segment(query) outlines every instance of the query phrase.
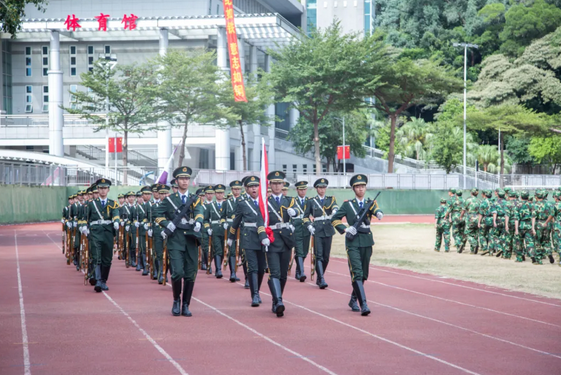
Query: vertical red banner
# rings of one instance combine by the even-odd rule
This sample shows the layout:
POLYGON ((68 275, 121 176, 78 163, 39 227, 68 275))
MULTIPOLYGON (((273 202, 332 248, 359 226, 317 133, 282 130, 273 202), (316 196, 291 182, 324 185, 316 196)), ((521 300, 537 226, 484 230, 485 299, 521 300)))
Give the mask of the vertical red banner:
POLYGON ((240 56, 238 46, 238 42, 234 19, 233 0, 223 0, 224 10, 226 25, 227 45, 230 61, 231 78, 235 99, 235 101, 240 101, 247 102, 244 84, 243 75, 240 56))

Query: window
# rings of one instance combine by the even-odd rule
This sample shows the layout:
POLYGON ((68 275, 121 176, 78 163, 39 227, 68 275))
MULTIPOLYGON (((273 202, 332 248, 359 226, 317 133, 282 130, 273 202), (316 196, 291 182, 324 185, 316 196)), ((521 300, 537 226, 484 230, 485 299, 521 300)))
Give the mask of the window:
POLYGON ((49 104, 48 106, 49 101, 49 97, 48 92, 49 94, 48 86, 43 86, 43 101, 42 112, 48 112, 49 110, 49 104))
POLYGON ((293 164, 293 173, 296 174, 297 172, 297 164, 293 164))
POLYGON ((42 49, 42 54, 44 55, 48 55, 48 46, 43 46, 42 49))
POLYGON ((310 35, 311 31, 315 29, 316 29, 317 21, 317 4, 316 0, 309 0, 306 2, 307 12, 307 25, 308 35, 310 35))
POLYGON ((27 47, 25 48, 25 52, 26 58, 25 56, 26 68, 25 74, 27 77, 31 77, 32 75, 32 67, 31 69, 32 64, 32 60, 31 56, 32 52, 31 47, 27 47))
POLYGON ((109 45, 105 45, 107 46, 104 46, 105 54, 111 54, 111 47, 109 45))
POLYGON ((32 96, 33 91, 33 87, 29 85, 27 85, 25 91, 26 92, 25 97, 25 101, 26 105, 25 106, 25 112, 28 113, 32 113, 33 111, 33 94, 32 96))
POLYGON ((71 55, 75 55, 76 53, 76 46, 70 46, 70 53, 71 55))
POLYGON ((94 46, 89 46, 88 45, 87 50, 88 55, 93 55, 94 53, 94 46))
POLYGON ((303 170, 303 174, 307 174, 307 164, 303 164, 302 166, 303 170))
POLYGON ((88 61, 88 71, 92 71, 93 70, 94 58, 94 48, 93 46, 89 46, 87 47, 88 61))
POLYGON ((32 86, 26 86, 26 93, 31 94, 32 94, 32 86))
MULTIPOLYGON (((70 108, 72 109, 76 109, 76 98, 74 95, 70 94, 69 100, 70 108)), ((70 93, 73 93, 77 92, 77 85, 70 85, 70 93)))
POLYGON ((25 49, 25 53, 26 55, 30 55, 32 54, 31 49, 31 47, 26 47, 25 49))
POLYGON ((372 22, 373 22, 372 15, 372 0, 364 0, 364 27, 365 35, 369 35, 371 34, 372 22))
POLYGON ((75 76, 77 75, 76 62, 76 46, 70 46, 69 50, 70 56, 70 76, 75 76))
POLYGON ((282 166, 282 170, 286 175, 287 170, 287 166, 288 165, 284 164, 282 166))
POLYGON ((49 58, 48 54, 49 52, 49 47, 47 46, 43 46, 42 49, 42 72, 43 76, 48 76, 48 72, 49 58))

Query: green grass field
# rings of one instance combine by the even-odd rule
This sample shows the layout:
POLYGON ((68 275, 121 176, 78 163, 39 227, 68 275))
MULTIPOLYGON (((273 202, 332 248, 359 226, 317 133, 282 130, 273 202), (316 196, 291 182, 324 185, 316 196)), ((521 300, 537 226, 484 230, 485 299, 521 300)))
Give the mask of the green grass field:
MULTIPOLYGON (((435 232, 433 225, 419 224, 409 225, 373 225, 373 232, 375 242, 371 264, 399 268, 485 284, 555 298, 561 299, 561 268, 558 264, 558 258, 555 254, 556 263, 552 265, 546 259, 544 265, 534 265, 529 261, 522 263, 516 263, 512 260, 469 254, 469 250, 459 255, 453 247, 450 253, 445 253, 442 246, 441 252, 434 252, 435 232)), ((344 246, 344 236, 336 234, 333 241, 332 256, 346 257, 344 246)))

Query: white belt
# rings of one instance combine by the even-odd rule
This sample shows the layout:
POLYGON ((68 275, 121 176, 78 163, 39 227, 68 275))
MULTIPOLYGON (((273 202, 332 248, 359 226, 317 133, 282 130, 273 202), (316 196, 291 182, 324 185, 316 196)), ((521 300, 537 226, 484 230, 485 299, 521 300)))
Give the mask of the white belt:
POLYGON ((112 221, 110 220, 98 220, 96 221, 90 222, 90 225, 107 225, 112 224, 112 221))
POLYGON ((314 221, 320 221, 327 220, 331 220, 332 216, 333 215, 325 215, 318 217, 314 218, 314 221))
POLYGON ((220 220, 213 220, 215 221, 210 221, 211 224, 220 224, 220 220))
POLYGON ((277 230, 285 228, 289 228, 290 224, 288 223, 280 223, 280 222, 268 227, 274 230, 277 230))
POLYGON ((362 222, 360 226, 361 228, 370 229, 370 225, 367 225, 363 223, 362 222))
POLYGON ((303 215, 297 215, 299 216, 295 216, 291 219, 295 220, 298 219, 303 219, 303 215))
POLYGON ((242 225, 245 227, 257 227, 257 223, 248 223, 246 222, 242 225))
POLYGON ((228 219, 225 221, 230 222, 228 223, 235 221, 232 219, 228 219))

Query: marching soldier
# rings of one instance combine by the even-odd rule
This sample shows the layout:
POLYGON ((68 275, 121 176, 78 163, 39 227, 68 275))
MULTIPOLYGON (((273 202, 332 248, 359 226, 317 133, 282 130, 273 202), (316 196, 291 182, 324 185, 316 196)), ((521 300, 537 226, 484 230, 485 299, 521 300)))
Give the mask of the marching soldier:
POLYGON ((172 190, 172 194, 174 194, 178 192, 178 187, 175 179, 172 179, 170 182, 170 183, 172 190))
POLYGON ((440 201, 440 206, 436 209, 435 216, 435 220, 436 238, 434 251, 440 251, 442 241, 442 237, 444 237, 444 251, 449 253, 450 247, 450 222, 446 218, 447 205, 447 201, 444 197, 440 201))
MULTIPOLYGON (((164 247, 162 235, 163 228, 156 223, 156 214, 157 210, 169 193, 171 187, 161 184, 156 184, 157 192, 153 188, 154 200, 151 210, 152 210, 152 222, 153 220, 152 231, 153 245, 156 257, 155 260, 155 279, 157 279, 159 284, 163 284, 165 278, 167 281, 167 275, 163 275, 163 249, 164 247)), ((169 270, 169 267, 165 268, 169 270)))
MULTIPOLYGON (((225 222, 223 226, 227 237, 231 223, 233 223, 237 206, 241 200, 241 193, 242 183, 238 179, 229 183, 232 193, 232 197, 227 200, 225 206, 225 222)), ((237 259, 236 255, 239 244, 237 238, 239 237, 236 233, 236 240, 234 240, 232 246, 229 247, 228 258, 228 263, 230 271, 230 276, 229 281, 233 282, 240 281, 236 274, 236 265, 237 259)), ((249 288, 246 265, 244 260, 243 266, 247 288, 249 288)), ((244 258, 243 253, 241 258, 244 258)))
POLYGON ((285 181, 284 184, 283 188, 282 189, 282 194, 283 196, 287 196, 288 194, 289 189, 290 185, 290 183, 285 181))
POLYGON ((215 273, 215 277, 219 279, 223 277, 222 270, 222 262, 224 254, 224 236, 223 225, 226 221, 225 216, 225 206, 224 197, 225 185, 219 184, 211 188, 215 192, 216 202, 208 202, 205 206, 206 208, 204 220, 204 226, 210 239, 212 251, 212 257, 214 260, 216 269, 215 273))
POLYGON ((462 197, 462 191, 458 190, 456 193, 456 199, 452 203, 450 209, 451 211, 450 216, 452 221, 453 227, 453 232, 452 232, 457 252, 460 253, 463 251, 465 244, 465 221, 461 219, 461 212, 464 205, 464 201, 462 197))
POLYGON ((151 217, 150 208, 150 201, 152 197, 152 190, 151 186, 145 186, 140 189, 141 195, 141 199, 137 209, 139 237, 139 242, 140 246, 139 251, 139 255, 142 261, 141 269, 143 270, 142 275, 144 276, 148 275, 150 266, 147 263, 148 252, 147 235, 150 228, 150 215, 151 217))
POLYGON ((490 239, 490 232, 493 227, 492 207, 492 203, 491 199, 492 195, 492 190, 483 190, 483 199, 479 205, 479 211, 478 226, 480 229, 480 235, 479 239, 482 251, 481 256, 485 255, 489 253, 493 255, 494 245, 490 239))
MULTIPOLYGON (((479 201, 477 197, 480 191, 476 188, 471 189, 471 196, 465 200, 463 208, 459 218, 465 220, 464 228, 465 226, 465 236, 470 245, 470 254, 477 254, 479 246, 479 232, 478 223, 479 201)), ((466 240, 464 237, 464 244, 466 240)), ((513 228, 514 231, 514 225, 513 228)))
MULTIPOLYGON (((211 238, 208 234, 208 232, 206 229, 201 233, 202 241, 202 247, 201 251, 202 255, 201 270, 207 270, 207 274, 212 274, 212 257, 210 249, 211 245, 211 238)), ((204 209, 204 216, 206 217, 209 204, 211 204, 214 196, 214 191, 212 186, 208 186, 202 189, 202 192, 198 195, 202 197, 202 205, 204 209)))
POLYGON ((83 233, 91 235, 91 246, 90 251, 95 275, 96 283, 94 289, 98 293, 104 290, 109 290, 106 283, 109 275, 112 260, 114 237, 119 228, 119 208, 117 202, 107 198, 111 181, 107 179, 100 179, 96 183, 99 194, 99 198, 89 202, 86 208, 86 220, 87 226, 83 226, 83 233))
POLYGON ((73 227, 72 234, 73 238, 72 239, 73 245, 72 254, 74 255, 73 260, 73 264, 79 269, 79 265, 76 257, 79 253, 80 237, 80 227, 82 224, 82 220, 84 201, 84 191, 80 191, 76 194, 77 200, 71 207, 72 227, 73 227))
POLYGON ((304 214, 303 221, 309 231, 314 239, 314 247, 315 267, 317 274, 317 278, 316 283, 320 289, 324 289, 329 286, 325 281, 324 277, 329 261, 333 235, 335 234, 334 228, 331 224, 331 218, 337 212, 338 208, 335 197, 325 195, 328 184, 328 179, 321 178, 314 182, 314 187, 317 191, 318 195, 308 201, 304 214), (314 220, 313 222, 309 221, 311 216, 314 220))
POLYGON ((130 190, 125 196, 128 201, 128 208, 127 212, 128 216, 128 220, 125 226, 125 230, 128 234, 129 252, 130 266, 137 267, 136 250, 137 246, 136 239, 136 226, 133 224, 136 219, 136 210, 137 212, 136 203, 136 193, 130 190))
POLYGON ((292 223, 295 229, 294 234, 295 249, 296 273, 295 278, 301 282, 305 282, 306 278, 304 266, 304 261, 308 254, 311 234, 306 227, 303 220, 308 199, 307 195, 307 181, 300 181, 295 184, 298 196, 295 199, 295 207, 297 211, 297 215, 292 218, 292 223))
POLYGON ((352 177, 350 181, 350 185, 355 193, 355 198, 344 202, 341 207, 333 216, 331 221, 340 234, 346 234, 345 243, 352 282, 353 290, 349 304, 352 310, 356 312, 360 311, 362 316, 367 316, 370 312, 367 303, 364 287, 364 282, 368 279, 370 260, 374 243, 370 225, 372 216, 377 217, 380 221, 383 217, 383 213, 378 206, 376 201, 365 200, 367 176, 359 174, 352 177), (342 221, 345 216, 349 227, 345 226, 342 221), (357 305, 357 299, 360 305, 360 309, 357 305))
POLYGON ((194 287, 198 265, 198 247, 204 214, 199 197, 188 192, 189 185, 192 172, 191 168, 184 166, 175 169, 173 174, 178 186, 178 192, 167 197, 155 210, 156 222, 164 229, 161 233, 171 261, 173 299, 172 316, 184 315, 188 317, 192 316, 189 307, 194 287), (183 290, 183 300, 181 301, 182 288, 183 290))
POLYGON ((161 264, 157 254, 159 252, 156 248, 157 245, 162 245, 160 251, 163 256, 163 240, 160 244, 154 236, 154 232, 157 226, 154 221, 155 218, 153 214, 155 208, 160 201, 160 194, 159 192, 160 184, 156 183, 150 186, 152 194, 152 200, 148 202, 150 207, 149 212, 149 220, 148 224, 149 228, 147 231, 148 237, 152 239, 152 246, 153 254, 150 255, 154 257, 153 260, 153 266, 151 270, 150 278, 154 280, 158 280, 159 270, 161 264))
POLYGON ((520 192, 521 201, 520 205, 515 215, 515 235, 518 236, 521 244, 520 250, 524 252, 521 254, 517 254, 517 259, 522 257, 526 254, 532 257, 532 263, 536 263, 535 244, 536 229, 535 231, 536 213, 532 204, 529 200, 529 193, 525 191, 520 192))
POLYGON ((263 246, 270 246, 270 241, 267 236, 262 215, 260 213, 258 192, 259 186, 259 178, 255 176, 248 176, 245 180, 244 185, 248 194, 247 198, 238 202, 236 209, 235 217, 230 229, 227 245, 231 247, 236 238, 236 232, 243 221, 243 226, 240 237, 241 241, 239 245, 243 252, 245 252, 245 257, 252 301, 250 306, 255 307, 260 306, 261 300, 259 293, 266 266, 266 259, 263 246))

